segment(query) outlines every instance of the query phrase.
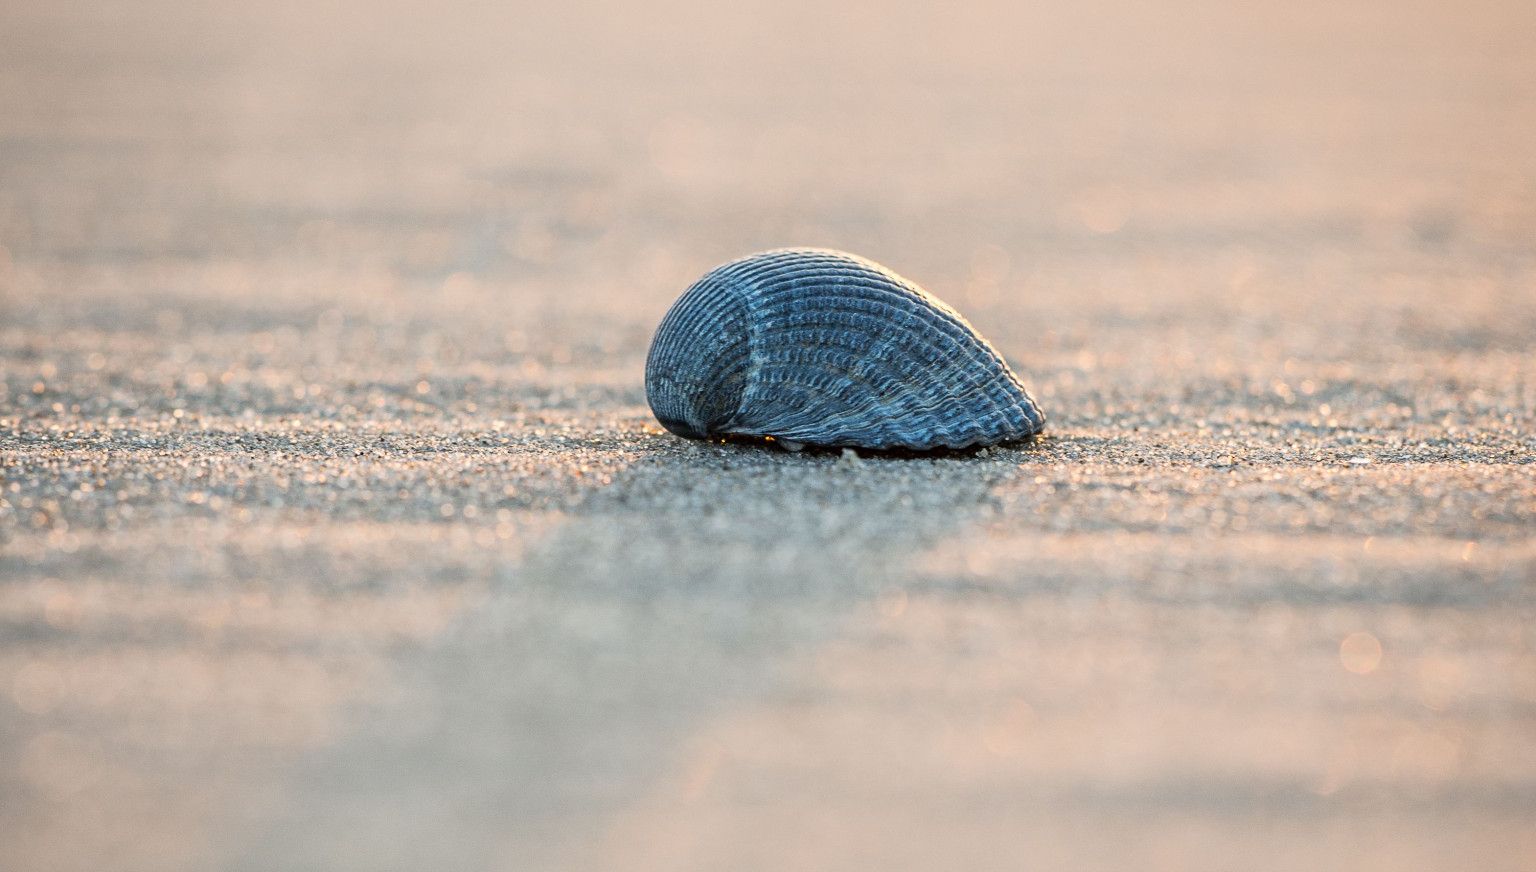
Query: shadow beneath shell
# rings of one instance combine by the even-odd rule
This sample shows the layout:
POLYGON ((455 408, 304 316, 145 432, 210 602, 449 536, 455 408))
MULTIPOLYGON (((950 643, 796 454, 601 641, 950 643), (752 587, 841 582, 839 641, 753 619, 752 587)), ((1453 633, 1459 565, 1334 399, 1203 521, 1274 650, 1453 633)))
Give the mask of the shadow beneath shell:
POLYGON ((803 444, 788 447, 783 440, 767 437, 731 435, 703 441, 755 450, 765 450, 788 455, 801 455, 809 457, 845 457, 851 452, 859 458, 900 460, 965 459, 990 457, 1000 452, 1039 450, 1043 445, 1044 437, 1038 434, 1024 439, 989 445, 981 445, 962 448, 938 447, 930 449, 892 448, 873 448, 861 446, 831 446, 803 444))
POLYGON ((610 868, 594 856, 615 814, 662 784, 681 763, 690 741, 728 712, 750 707, 805 672, 807 656, 869 618, 882 598, 915 582, 916 561, 929 550, 994 516, 997 493, 1021 473, 1014 462, 976 462, 995 449, 929 452, 844 452, 842 448, 807 448, 798 458, 762 439, 698 441, 653 432, 627 444, 635 460, 572 508, 568 521, 493 579, 490 594, 432 650, 400 662, 393 698, 379 708, 359 712, 349 735, 309 759, 293 785, 293 806, 259 835, 235 869, 322 868, 334 857, 387 857, 403 866, 431 865, 449 843, 456 868, 486 868, 513 845, 523 868, 610 868), (866 455, 902 463, 848 462, 866 455))

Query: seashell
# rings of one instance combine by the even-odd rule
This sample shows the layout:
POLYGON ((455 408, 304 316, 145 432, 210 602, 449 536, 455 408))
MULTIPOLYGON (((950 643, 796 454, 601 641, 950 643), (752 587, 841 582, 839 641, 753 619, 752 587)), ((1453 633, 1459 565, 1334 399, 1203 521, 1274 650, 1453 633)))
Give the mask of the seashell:
POLYGON ((1032 397, 998 353, 957 312, 910 281, 876 263, 837 250, 782 249, 756 254, 716 267, 687 289, 666 314, 654 337, 646 361, 647 402, 661 424, 676 435, 699 439, 729 436, 771 437, 792 451, 806 445, 919 450, 981 446, 1026 439, 1040 431, 1045 419, 1032 397))

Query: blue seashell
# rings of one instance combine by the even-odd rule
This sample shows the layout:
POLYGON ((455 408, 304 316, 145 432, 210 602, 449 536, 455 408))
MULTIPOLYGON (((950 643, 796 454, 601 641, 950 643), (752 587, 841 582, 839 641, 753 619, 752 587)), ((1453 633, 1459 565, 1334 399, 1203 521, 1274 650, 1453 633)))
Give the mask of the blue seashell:
POLYGON ((949 306, 885 267, 844 252, 820 249, 783 249, 756 254, 716 267, 691 286, 672 306, 654 335, 646 365, 646 398, 660 423, 676 435, 699 439, 729 436, 773 437, 791 450, 806 445, 919 450, 983 446, 1025 439, 1041 431, 1045 418, 1031 396, 995 349, 949 306))

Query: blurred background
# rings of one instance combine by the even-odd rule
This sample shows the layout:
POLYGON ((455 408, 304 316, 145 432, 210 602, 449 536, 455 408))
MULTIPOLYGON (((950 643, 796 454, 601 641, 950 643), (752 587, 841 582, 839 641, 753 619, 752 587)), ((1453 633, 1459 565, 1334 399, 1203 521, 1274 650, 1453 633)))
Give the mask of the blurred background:
POLYGON ((1536 863, 1536 686, 1529 467, 1536 383, 1536 6, 1527 0, 1300 2, 861 3, 373 2, 5 2, 0 5, 0 486, 0 862, 6 869, 787 868, 1530 868, 1536 863), (657 434, 639 383, 647 339, 672 299, 710 265, 786 244, 845 248, 893 267, 959 308, 1015 362, 1061 436, 1041 459, 910 479, 881 465, 711 475, 657 434), (714 486, 715 521, 675 493, 714 486), (1025 611, 977 606, 976 589, 1025 611))
MULTIPOLYGON (((1439 3, 1306 4, 1259 12, 1216 3, 1089 2, 1064 9, 997 4, 872 6, 840 4, 382 4, 9 3, 5 12, 3 235, 14 269, 221 269, 279 293, 303 270, 437 289, 449 278, 534 285, 580 279, 584 297, 647 296, 654 307, 705 266, 747 250, 788 242, 818 242, 866 252, 963 299, 1086 259, 1111 270, 1142 260, 1212 262, 1240 277, 1308 252, 1320 268, 1472 248, 1486 258, 1526 251, 1531 225, 1532 13, 1527 3, 1484 0, 1453 9, 1439 3)), ((316 304, 349 290, 340 279, 329 292, 301 282, 316 304)), ((1108 293, 1103 279, 1072 283, 1089 298, 1108 293)), ((1141 287, 1148 306, 1170 289, 1141 287)), ((153 289, 176 294, 175 278, 153 289)))

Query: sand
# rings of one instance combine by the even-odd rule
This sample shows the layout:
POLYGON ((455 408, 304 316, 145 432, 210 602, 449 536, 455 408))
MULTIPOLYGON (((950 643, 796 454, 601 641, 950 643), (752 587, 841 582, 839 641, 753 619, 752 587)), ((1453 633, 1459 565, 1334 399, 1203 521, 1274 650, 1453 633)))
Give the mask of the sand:
POLYGON ((5 870, 508 870, 1529 869, 1536 860, 1536 329, 1536 15, 1523 3, 1298 5, 1257 14, 1191 0, 1023 12, 1010 6, 629 8, 584 3, 492 10, 446 3, 177 4, 10 4, 0 18, 0 859, 5 870), (782 244, 842 247, 888 264, 959 308, 1014 364, 1051 419, 1031 446, 931 457, 851 456, 688 442, 664 433, 646 409, 640 374, 651 329, 690 280, 724 259, 782 244))

